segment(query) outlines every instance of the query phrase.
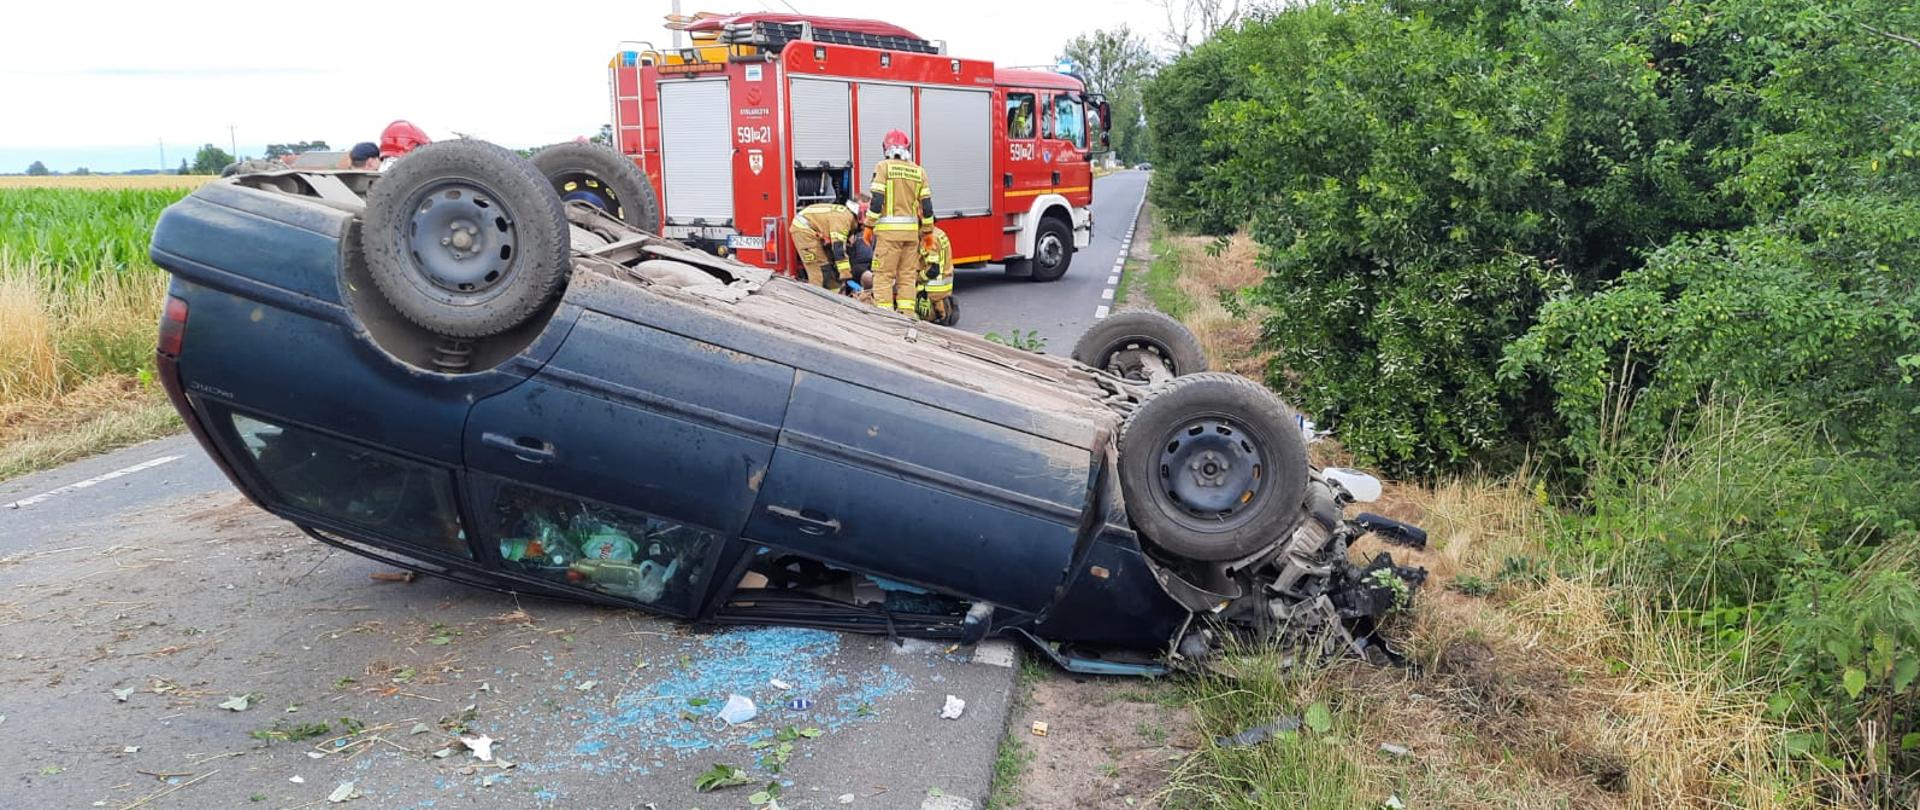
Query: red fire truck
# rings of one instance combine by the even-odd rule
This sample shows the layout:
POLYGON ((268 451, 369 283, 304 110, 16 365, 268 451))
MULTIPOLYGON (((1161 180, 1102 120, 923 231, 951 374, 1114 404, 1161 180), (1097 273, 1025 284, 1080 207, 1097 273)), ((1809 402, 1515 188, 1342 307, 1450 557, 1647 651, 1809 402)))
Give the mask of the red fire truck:
POLYGON ((791 275, 800 269, 786 230, 796 209, 867 186, 885 133, 896 128, 910 135, 917 159, 929 173, 937 219, 952 241, 956 265, 1004 264, 1010 273, 1050 282, 1066 273, 1075 249, 1087 245, 1093 229, 1091 155, 1106 148, 1107 105, 1072 75, 1042 70, 999 68, 987 61, 951 57, 940 43, 885 22, 757 12, 684 21, 694 46, 675 50, 622 50, 610 64, 615 143, 648 175, 660 204, 663 235, 791 275))

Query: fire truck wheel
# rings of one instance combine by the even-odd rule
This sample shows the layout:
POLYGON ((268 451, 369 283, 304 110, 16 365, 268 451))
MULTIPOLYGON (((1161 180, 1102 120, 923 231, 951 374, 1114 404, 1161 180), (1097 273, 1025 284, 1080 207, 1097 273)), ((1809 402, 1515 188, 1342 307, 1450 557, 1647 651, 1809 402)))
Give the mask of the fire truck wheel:
POLYGON ((1037 282, 1049 282, 1058 280, 1066 273, 1071 263, 1074 251, 1071 228, 1059 218, 1049 217, 1042 219, 1036 233, 1032 256, 1029 260, 1031 268, 1030 280, 1037 282))
POLYGON ((1209 370, 1208 358, 1196 337, 1179 321, 1160 312, 1149 310, 1127 310, 1098 321, 1076 341, 1071 354, 1073 360, 1136 382, 1151 382, 1156 375, 1152 365, 1155 360, 1165 369, 1165 376, 1175 377, 1209 370))
POLYGON ((478 140, 454 140, 422 146, 397 163, 373 185, 363 217, 362 244, 371 277, 383 296, 405 317, 432 332, 455 339, 493 336, 523 323, 547 305, 563 284, 570 266, 569 233, 561 204, 535 166, 506 149, 478 140))
POLYGON ((1146 400, 1126 419, 1119 442, 1119 480, 1127 514, 1134 527, 1160 548, 1187 559, 1212 562, 1242 558, 1288 535, 1302 516, 1308 476, 1306 450, 1292 410, 1263 387, 1235 374, 1208 372, 1176 378, 1146 400))
POLYGON ((567 142, 546 147, 533 155, 532 162, 546 177, 564 202, 580 201, 589 203, 632 226, 650 233, 658 233, 660 216, 656 196, 649 180, 630 159, 609 147, 589 143, 567 142))

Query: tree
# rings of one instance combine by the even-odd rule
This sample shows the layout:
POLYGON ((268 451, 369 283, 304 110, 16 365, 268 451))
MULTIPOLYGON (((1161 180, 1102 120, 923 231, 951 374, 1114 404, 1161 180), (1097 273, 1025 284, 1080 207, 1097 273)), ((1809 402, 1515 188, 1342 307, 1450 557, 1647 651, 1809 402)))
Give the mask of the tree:
POLYGON ((593 136, 589 139, 591 143, 600 144, 611 144, 613 141, 613 132, 611 124, 602 124, 598 133, 593 136))
POLYGON ((330 147, 325 140, 314 140, 280 144, 267 144, 265 158, 274 159, 289 155, 300 154, 312 151, 329 151, 330 147))
POLYGON ((1078 35, 1068 42, 1062 53, 1062 59, 1071 63, 1086 81, 1090 92, 1105 95, 1110 103, 1112 119, 1109 123, 1114 151, 1121 161, 1131 163, 1145 158, 1144 141, 1140 136, 1142 86, 1158 65, 1146 41, 1124 24, 1116 28, 1078 35))
POLYGON ((75 169, 71 174, 77 176, 86 176, 91 175, 91 170, 83 166, 75 169))
POLYGON ((36 160, 30 164, 25 173, 30 176, 47 176, 51 173, 43 162, 36 160))
POLYGON ((211 144, 204 144, 196 154, 192 166, 192 174, 218 174, 228 165, 234 162, 233 156, 221 149, 211 144))
POLYGON ((1155 0, 1155 4, 1161 7, 1166 17, 1167 27, 1162 36, 1177 56, 1210 39, 1220 30, 1231 27, 1241 20, 1244 9, 1240 0, 1155 0))
POLYGON ((183 158, 177 172, 178 175, 188 175, 192 173, 191 168, 185 158, 183 158))

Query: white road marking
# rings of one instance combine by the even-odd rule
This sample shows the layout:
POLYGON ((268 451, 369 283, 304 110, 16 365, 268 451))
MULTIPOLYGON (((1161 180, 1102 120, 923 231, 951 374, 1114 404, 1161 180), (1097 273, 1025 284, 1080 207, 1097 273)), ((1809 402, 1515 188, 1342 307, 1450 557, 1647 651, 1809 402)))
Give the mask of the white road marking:
POLYGON ((1110 277, 1108 281, 1108 285, 1117 285, 1121 277, 1117 274, 1110 277))
POLYGON ((1094 316, 1096 320, 1103 319, 1109 315, 1110 309, 1108 305, 1102 305, 1097 308, 1094 316))
MULTIPOLYGON (((1114 264, 1113 271, 1102 293, 1102 300, 1111 301, 1115 296, 1115 287, 1119 282, 1130 254, 1131 240, 1135 234, 1139 217, 1144 208, 1145 199, 1144 193, 1130 219, 1121 243, 1119 253, 1114 264)), ((1097 320, 1107 318, 1111 311, 1110 305, 1102 304, 1096 308, 1094 318, 1097 320)))
POLYGON ((1102 296, 1103 300, 1111 300, 1114 296, 1115 288, 1110 286, 1103 289, 1102 296))
POLYGON ((181 455, 161 457, 60 487, 26 498, 9 503, 5 508, 18 509, 37 504, 62 494, 87 488, 131 474, 163 465, 182 458, 181 455))

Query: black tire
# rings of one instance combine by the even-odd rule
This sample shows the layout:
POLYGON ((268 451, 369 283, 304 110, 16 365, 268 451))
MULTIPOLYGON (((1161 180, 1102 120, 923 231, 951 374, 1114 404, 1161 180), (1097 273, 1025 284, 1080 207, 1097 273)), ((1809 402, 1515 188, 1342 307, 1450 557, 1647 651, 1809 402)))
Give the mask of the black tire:
POLYGON ((945 308, 944 317, 937 321, 940 325, 952 327, 959 325, 959 309, 957 297, 950 295, 944 299, 946 305, 945 308))
POLYGON ((1144 382, 1148 379, 1133 355, 1144 352, 1157 356, 1175 377, 1209 370, 1208 359, 1200 343, 1182 323, 1167 315, 1151 310, 1129 310, 1114 314, 1097 322, 1082 334, 1071 351, 1072 358, 1087 365, 1133 380, 1144 382))
POLYGON ((1044 216, 1036 232, 1033 254, 1026 262, 1031 269, 1030 280, 1037 282, 1053 282, 1063 277, 1069 268, 1074 254, 1073 240, 1071 228, 1058 218, 1044 216))
POLYGON ((521 324, 543 309, 560 290, 570 268, 569 233, 560 202, 533 164, 506 149, 478 140, 453 140, 422 146, 394 165, 372 186, 363 218, 363 247, 373 281, 384 297, 408 319, 434 333, 455 338, 478 338, 498 334, 521 324))
POLYGON ((610 147, 589 143, 567 142, 546 147, 535 153, 532 159, 534 166, 546 177, 563 201, 578 200, 590 203, 640 230, 657 233, 661 224, 657 198, 647 177, 630 159, 610 147))
POLYGON ((1308 477, 1306 450, 1292 410, 1266 389, 1238 375, 1211 372, 1179 377, 1141 404, 1124 424, 1119 444, 1119 480, 1128 515, 1135 528, 1153 544, 1182 558, 1211 562, 1239 559, 1285 537, 1301 518, 1308 477))

